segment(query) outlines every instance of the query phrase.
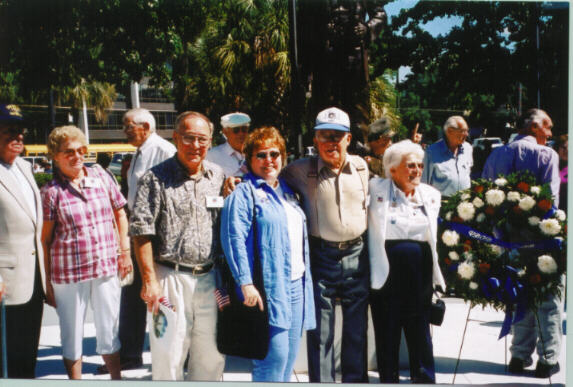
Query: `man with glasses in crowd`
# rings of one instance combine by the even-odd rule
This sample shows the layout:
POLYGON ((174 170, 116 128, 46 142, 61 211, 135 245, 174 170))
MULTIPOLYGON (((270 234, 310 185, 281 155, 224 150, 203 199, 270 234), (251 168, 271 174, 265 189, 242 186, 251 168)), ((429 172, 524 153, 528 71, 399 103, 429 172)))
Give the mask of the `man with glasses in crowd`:
POLYGON ((185 358, 189 355, 187 380, 214 381, 221 380, 224 366, 224 356, 217 351, 216 337, 217 306, 215 296, 214 260, 220 252, 219 234, 218 230, 220 209, 224 203, 221 194, 225 174, 218 165, 205 160, 212 138, 213 125, 203 114, 187 111, 177 117, 173 138, 178 152, 174 156, 150 169, 140 180, 131 217, 130 233, 134 240, 134 246, 143 281, 141 296, 150 311, 156 312, 163 296, 174 306, 175 325, 166 329, 175 329, 175 336, 167 348, 161 345, 160 339, 150 334, 153 380, 183 380, 185 358))
POLYGON ((370 150, 370 154, 365 157, 371 173, 384 178, 385 174, 383 164, 383 156, 385 151, 392 143, 392 139, 394 132, 391 128, 391 122, 389 118, 385 117, 382 117, 375 121, 368 126, 368 143, 370 150))
POLYGON ((241 176, 247 171, 243 165, 244 159, 242 148, 248 134, 251 120, 247 114, 239 112, 235 112, 222 116, 221 121, 222 132, 226 139, 226 142, 211 149, 208 153, 207 160, 218 164, 223 170, 227 177, 236 176, 241 176))
MULTIPOLYGON (((138 181, 150 168, 171 157, 176 153, 176 147, 168 141, 160 137, 156 132, 156 124, 154 116, 146 109, 136 108, 126 112, 123 117, 123 126, 128 142, 138 149, 130 164, 127 174, 127 183, 128 215, 133 209, 137 188, 138 181)), ((119 337, 121 343, 120 358, 122 371, 142 367, 142 356, 145 336, 146 320, 146 306, 140 299, 141 283, 138 267, 134 265, 134 283, 122 288, 120 312, 119 337)), ((98 373, 108 373, 105 365, 98 368, 98 373)))
POLYGON ((442 199, 446 199, 458 191, 471 187, 471 180, 470 175, 473 164, 473 150, 471 145, 466 140, 469 132, 468 125, 462 116, 452 116, 448 118, 443 126, 443 134, 444 138, 428 146, 425 152, 424 163, 424 168, 421 181, 432 186, 440 191, 442 195, 442 199))
POLYGON ((316 119, 314 142, 320 156, 296 160, 284 168, 282 176, 292 188, 302 196, 304 210, 309 223, 311 263, 314 287, 317 328, 307 332, 308 365, 310 382, 335 382, 334 330, 336 301, 340 300, 343 318, 342 327, 341 366, 343 382, 367 382, 367 315, 369 284, 369 267, 365 235, 367 223, 368 167, 365 161, 358 156, 348 155, 347 150, 351 140, 349 115, 342 110, 332 107, 320 112, 316 119))
POLYGON ((40 239, 42 227, 42 206, 39 192, 33 176, 31 164, 18 156, 24 149, 24 123, 19 107, 12 104, 0 104, 0 263, 0 299, 5 303, 5 320, 6 342, 1 344, 7 349, 7 372, 9 378, 34 378, 43 310, 45 286, 43 253, 40 239))

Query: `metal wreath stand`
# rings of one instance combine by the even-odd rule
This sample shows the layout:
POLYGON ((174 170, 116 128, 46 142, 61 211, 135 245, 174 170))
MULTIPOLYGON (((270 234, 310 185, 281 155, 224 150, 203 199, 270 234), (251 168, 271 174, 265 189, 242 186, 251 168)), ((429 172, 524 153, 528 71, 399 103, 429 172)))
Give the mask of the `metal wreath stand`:
MULTIPOLYGON (((453 377, 452 384, 455 384, 455 381, 461 357, 462 349, 463 347, 469 321, 482 321, 478 320, 470 319, 470 314, 475 305, 470 304, 466 318, 462 339, 457 359, 453 377)), ((532 311, 535 317, 536 323, 537 321, 538 335, 539 335, 538 340, 541 340, 543 351, 543 355, 545 359, 547 357, 546 352, 545 345, 540 325, 539 317, 535 308, 532 311)), ((504 361, 506 373, 508 369, 507 354, 507 336, 508 335, 504 336, 505 344, 504 361)), ((551 374, 548 376, 549 384, 552 385, 551 374)))

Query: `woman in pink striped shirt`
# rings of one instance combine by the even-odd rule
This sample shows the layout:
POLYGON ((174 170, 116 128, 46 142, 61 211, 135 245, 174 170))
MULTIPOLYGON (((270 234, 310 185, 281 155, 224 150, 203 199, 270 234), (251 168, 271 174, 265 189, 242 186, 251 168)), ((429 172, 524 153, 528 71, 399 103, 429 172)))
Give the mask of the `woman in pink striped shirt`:
POLYGON ((41 189, 44 217, 42 240, 45 256, 46 278, 46 302, 56 308, 59 317, 64 365, 70 379, 81 379, 83 326, 88 303, 92 305, 97 341, 96 351, 101 354, 113 379, 121 379, 119 356, 118 322, 120 298, 120 288, 117 272, 123 277, 133 269, 129 251, 130 247, 127 231, 127 219, 123 208, 126 202, 112 178, 99 166, 88 167, 84 165, 84 157, 87 152, 87 141, 82 131, 72 125, 53 129, 48 140, 48 151, 56 166, 53 179, 41 189), (121 251, 118 255, 118 242, 121 251))

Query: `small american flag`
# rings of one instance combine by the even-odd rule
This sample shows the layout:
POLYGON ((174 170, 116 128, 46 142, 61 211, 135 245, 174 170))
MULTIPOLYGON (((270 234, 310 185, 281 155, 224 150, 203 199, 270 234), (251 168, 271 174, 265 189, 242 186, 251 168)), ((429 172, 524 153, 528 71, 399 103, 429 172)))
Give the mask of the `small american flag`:
POLYGON ((215 291, 215 295, 218 308, 221 312, 226 306, 230 305, 230 299, 226 289, 222 288, 222 289, 217 288, 215 291))

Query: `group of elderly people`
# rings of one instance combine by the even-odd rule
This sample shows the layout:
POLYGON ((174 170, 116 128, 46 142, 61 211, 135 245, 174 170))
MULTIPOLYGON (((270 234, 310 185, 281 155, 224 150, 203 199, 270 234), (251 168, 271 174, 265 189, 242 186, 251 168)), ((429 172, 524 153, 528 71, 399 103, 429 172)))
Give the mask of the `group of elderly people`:
MULTIPOLYGON (((414 382, 435 383, 434 361, 429 325, 429 313, 434 285, 445 286, 437 261, 436 238, 440 191, 422 182, 424 152, 421 146, 406 139, 386 148, 382 160, 385 176, 369 179, 367 162, 346 152, 351 137, 349 115, 334 107, 318 114, 314 142, 320 156, 299 160, 286 168, 286 142, 275 127, 261 127, 247 132, 238 162, 231 169, 246 171, 239 183, 214 162, 205 161, 213 137, 213 124, 201 113, 185 112, 178 117, 173 137, 177 152, 141 175, 133 201, 129 223, 123 208, 127 203, 115 181, 99 166, 85 166, 86 138, 78 128, 67 126, 54 129, 49 136, 48 151, 55 164, 54 179, 41 189, 43 208, 42 246, 44 250, 47 302, 56 308, 60 321, 64 363, 70 378, 81 378, 83 324, 89 302, 94 310, 97 347, 113 379, 121 378, 118 331, 121 288, 118 281, 133 270, 129 232, 142 279, 141 297, 151 313, 156 313, 161 303, 175 306, 177 339, 166 356, 156 356, 157 338, 151 338, 153 380, 182 380, 187 357, 188 380, 221 380, 225 357, 218 353, 215 342, 217 309, 213 271, 216 255, 223 252, 245 305, 269 311, 270 343, 266 359, 253 361, 253 381, 290 381, 303 330, 308 330, 309 375, 312 382, 334 381, 334 307, 339 299, 343 309, 342 368, 343 382, 367 382, 366 337, 367 306, 371 303, 380 381, 398 383, 398 357, 401 329, 405 332, 409 353, 411 378, 414 382), (263 288, 253 286, 253 259, 257 253, 262 266, 263 288), (235 190, 223 201, 224 191, 235 190)), ((246 127, 243 116, 225 118, 246 127)), ((242 129, 229 132, 229 136, 245 134, 242 129)))

